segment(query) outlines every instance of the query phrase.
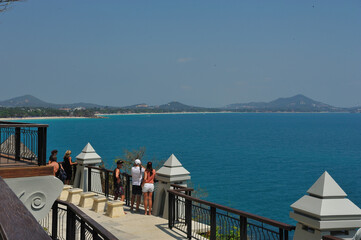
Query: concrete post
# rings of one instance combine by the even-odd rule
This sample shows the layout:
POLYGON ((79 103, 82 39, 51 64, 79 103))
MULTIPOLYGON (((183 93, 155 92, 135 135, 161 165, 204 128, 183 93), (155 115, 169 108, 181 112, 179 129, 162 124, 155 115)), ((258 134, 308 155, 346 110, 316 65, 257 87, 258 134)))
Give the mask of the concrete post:
POLYGON ((297 221, 296 229, 294 236, 294 240, 320 240, 325 235, 331 235, 340 238, 345 238, 350 239, 355 235, 356 231, 361 225, 361 210, 352 202, 346 198, 347 195, 329 174, 326 171, 311 187, 307 192, 309 195, 304 196, 293 204, 290 206, 294 211, 290 213, 290 217, 297 221))
MULTIPOLYGON (((97 154, 92 146, 91 146, 89 142, 84 148, 80 154, 76 157, 78 164, 76 173, 73 186, 75 187, 73 188, 79 188, 83 189, 84 192, 89 191, 88 188, 88 168, 85 167, 88 166, 94 166, 97 164, 101 163, 101 157, 97 154)), ((93 186, 97 189, 101 190, 102 189, 101 184, 100 172, 97 170, 92 170, 92 172, 98 173, 100 174, 96 174, 92 175, 92 186, 93 186)))
POLYGON ((156 179, 160 182, 158 182, 157 190, 154 203, 153 204, 153 214, 168 219, 168 194, 167 190, 171 188, 170 184, 176 184, 181 185, 186 187, 188 182, 185 182, 191 178, 190 174, 182 165, 176 157, 172 154, 169 158, 164 164, 162 168, 157 171, 156 179))

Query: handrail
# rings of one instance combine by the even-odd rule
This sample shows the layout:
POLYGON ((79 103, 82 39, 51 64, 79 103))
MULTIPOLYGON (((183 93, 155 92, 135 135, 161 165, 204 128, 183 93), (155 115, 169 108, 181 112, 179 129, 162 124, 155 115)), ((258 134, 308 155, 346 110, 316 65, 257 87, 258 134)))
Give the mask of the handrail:
POLYGON ((56 202, 61 204, 67 206, 67 209, 69 209, 75 213, 77 215, 85 222, 98 232, 101 233, 102 236, 107 238, 108 239, 113 240, 111 239, 117 240, 118 238, 116 237, 102 226, 97 222, 91 218, 86 214, 74 205, 74 204, 63 201, 58 199, 56 202))
POLYGON ((46 124, 41 124, 29 123, 17 122, 1 121, 0 122, 0 127, 47 127, 50 125, 46 124))
POLYGON ((34 239, 42 240, 51 239, 34 217, 0 176, 0 213, 1 211, 0 217, 1 233, 2 237, 6 240, 28 239, 30 234, 34 239))
MULTIPOLYGON (((88 168, 97 170, 107 172, 113 173, 113 170, 108 170, 110 169, 103 168, 92 166, 85 166, 88 168)), ((123 172, 125 173, 120 173, 124 176, 131 176, 130 174, 123 172)))
POLYGON ((215 208, 229 212, 237 215, 255 220, 276 227, 281 228, 285 230, 291 231, 295 229, 295 226, 294 226, 280 222, 264 217, 253 214, 243 211, 228 207, 219 204, 213 203, 205 200, 199 199, 180 192, 183 191, 191 191, 179 185, 175 185, 182 188, 175 190, 172 189, 168 190, 168 192, 183 198, 187 200, 189 200, 215 208))

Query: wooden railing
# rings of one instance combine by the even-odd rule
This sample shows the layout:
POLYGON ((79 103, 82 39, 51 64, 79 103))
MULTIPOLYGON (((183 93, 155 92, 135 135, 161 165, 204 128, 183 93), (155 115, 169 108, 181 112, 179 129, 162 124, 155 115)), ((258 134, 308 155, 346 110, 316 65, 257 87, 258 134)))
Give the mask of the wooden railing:
POLYGON ((190 196, 193 189, 173 184, 171 185, 174 189, 168 191, 169 195, 168 212, 169 214, 168 223, 170 230, 174 227, 186 233, 188 239, 194 238, 199 239, 209 239, 213 240, 220 239, 242 239, 262 240, 266 239, 285 240, 289 240, 289 232, 295 230, 294 226, 253 214, 224 206, 190 196))

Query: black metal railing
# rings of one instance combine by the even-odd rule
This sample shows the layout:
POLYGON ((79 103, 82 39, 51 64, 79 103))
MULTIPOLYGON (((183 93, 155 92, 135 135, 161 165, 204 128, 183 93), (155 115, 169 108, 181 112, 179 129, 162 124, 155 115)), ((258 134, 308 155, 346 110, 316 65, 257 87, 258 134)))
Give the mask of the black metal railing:
MULTIPOLYGON (((95 192, 95 193, 104 195, 108 198, 109 197, 113 197, 114 188, 113 171, 108 169, 90 166, 87 166, 88 170, 88 191, 95 192), (98 181, 95 180, 98 179, 98 181)), ((123 180, 122 178, 125 194, 125 199, 126 205, 130 206, 131 190, 131 175, 130 175, 126 173, 122 173, 123 180)))
POLYGON ((168 191, 169 195, 168 210, 169 215, 168 222, 169 228, 172 229, 173 227, 186 233, 188 238, 219 240, 217 239, 234 240, 289 240, 289 231, 293 231, 295 227, 290 225, 252 214, 199 199, 191 196, 192 189, 173 184, 171 185, 174 189, 168 191))
POLYGON ((78 239, 83 240, 88 239, 101 240, 108 240, 119 239, 116 237, 103 227, 80 210, 74 205, 70 203, 59 200, 56 200, 54 203, 50 212, 44 219, 40 221, 40 224, 52 239, 56 240, 60 239, 73 240, 78 239))
POLYGON ((47 133, 47 129, 48 125, 44 124, 33 124, 13 122, 0 122, 0 159, 6 159, 6 161, 1 161, 1 163, 6 163, 23 161, 28 163, 42 165, 46 165, 46 151, 47 133))

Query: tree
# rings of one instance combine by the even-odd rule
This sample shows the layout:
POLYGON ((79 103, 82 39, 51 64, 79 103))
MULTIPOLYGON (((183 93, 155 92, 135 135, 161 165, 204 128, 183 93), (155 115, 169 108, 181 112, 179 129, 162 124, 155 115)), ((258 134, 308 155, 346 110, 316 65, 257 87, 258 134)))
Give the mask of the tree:
POLYGON ((0 13, 6 11, 11 3, 16 1, 20 1, 18 0, 0 0, 0 13))

